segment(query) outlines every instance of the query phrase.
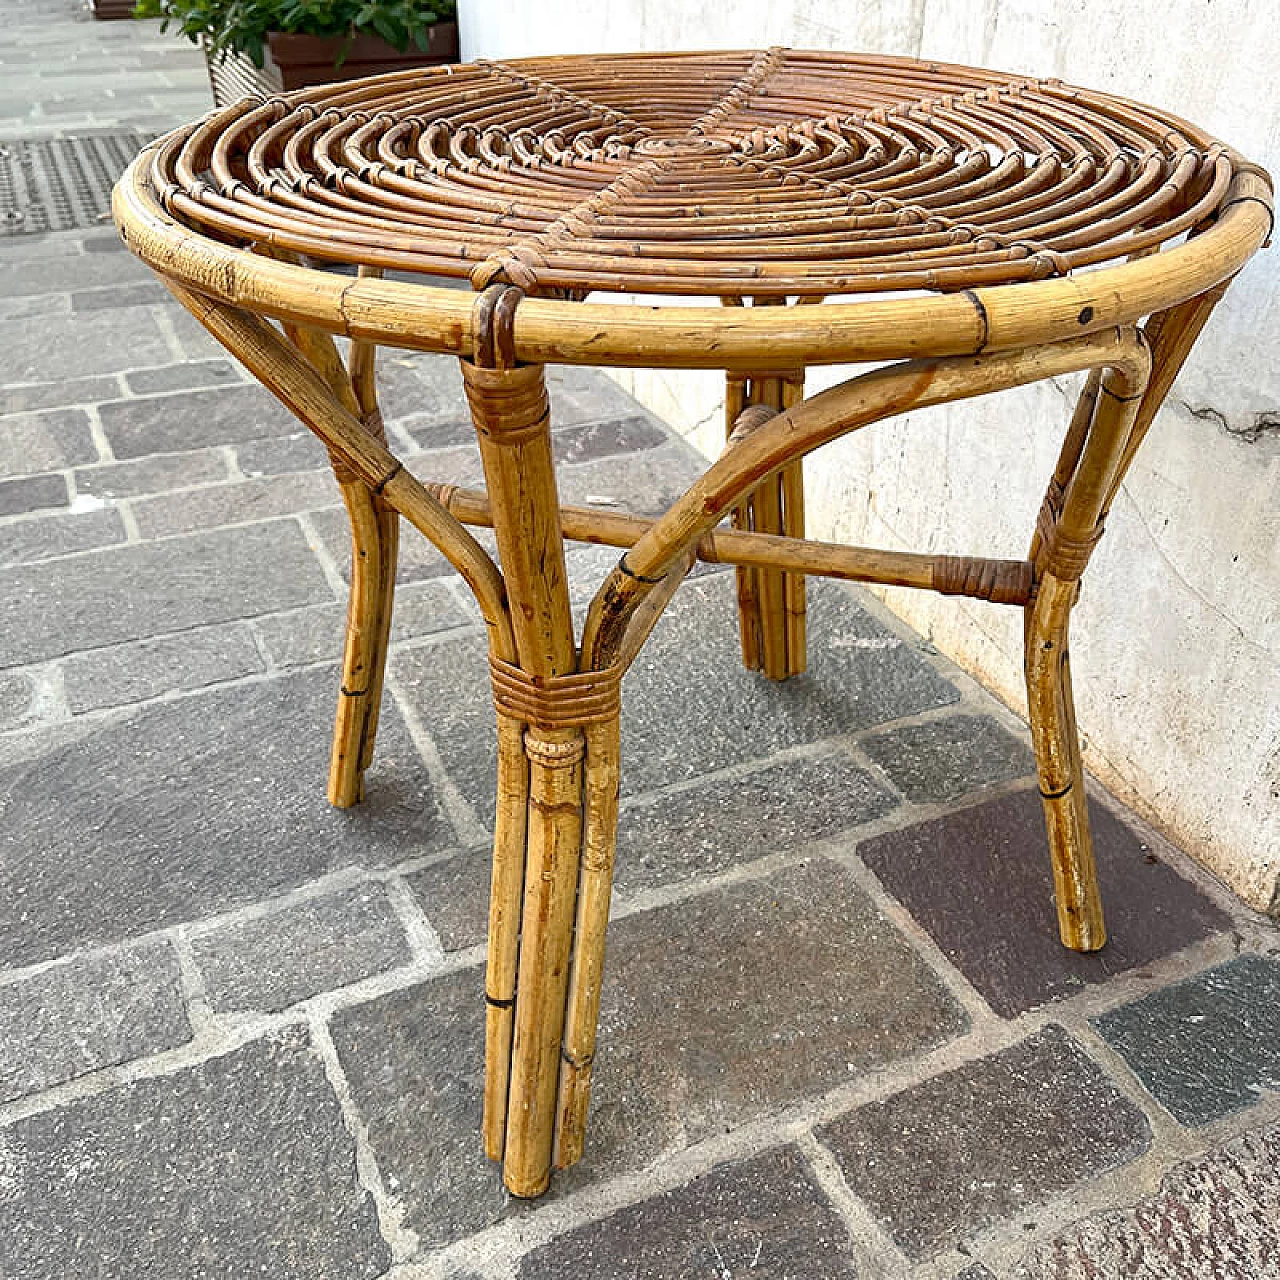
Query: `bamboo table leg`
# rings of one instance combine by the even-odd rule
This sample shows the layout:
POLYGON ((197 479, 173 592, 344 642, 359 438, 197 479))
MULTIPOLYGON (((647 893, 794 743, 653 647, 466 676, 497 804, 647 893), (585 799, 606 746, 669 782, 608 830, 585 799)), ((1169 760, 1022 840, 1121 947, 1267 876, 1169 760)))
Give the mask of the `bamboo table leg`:
POLYGON ((1090 376, 1067 436, 1042 511, 1033 551, 1036 567, 1036 593, 1026 610, 1024 659, 1030 723, 1053 871, 1060 934, 1064 945, 1079 951, 1094 951, 1105 945, 1106 933, 1094 862, 1083 770, 1071 683, 1068 633, 1070 615, 1084 570, 1101 533, 1107 505, 1122 472, 1126 451, 1147 386, 1147 367, 1138 371, 1109 368, 1090 376))
POLYGON ((364 799, 364 774, 372 759, 384 677, 395 584, 399 525, 398 513, 357 478, 340 478, 340 487, 349 518, 351 534, 350 588, 339 694, 330 759, 328 798, 335 807, 348 807, 364 799))
MULTIPOLYGON (((352 539, 350 590, 340 691, 331 756, 328 792, 331 802, 340 808, 364 797, 364 774, 371 763, 378 724, 392 617, 399 543, 399 513, 379 494, 354 476, 347 480, 336 466, 350 522, 352 539)), ((355 340, 350 348, 349 373, 360 419, 374 438, 385 445, 385 433, 376 393, 376 348, 370 343, 355 340)))
MULTIPOLYGON (((349 518, 351 542, 350 582, 341 676, 330 757, 327 796, 335 807, 350 807, 364 798, 364 774, 371 761, 378 722, 392 612, 399 541, 399 515, 393 506, 359 477, 341 454, 331 451, 330 460, 349 518)), ((385 434, 376 395, 376 347, 360 340, 352 343, 349 366, 344 366, 331 335, 307 326, 285 323, 284 330, 292 344, 322 378, 338 401, 379 445, 385 445, 385 434)))
POLYGON ((548 1186, 559 1113, 563 1116, 559 1160, 569 1164, 579 1153, 589 1085, 616 821, 617 741, 616 685, 598 717, 591 678, 578 679, 543 373, 541 366, 493 368, 462 361, 463 377, 479 441, 520 664, 493 664, 500 721, 500 789, 491 916, 485 1118, 486 1149, 503 1160, 505 1184, 516 1196, 537 1196, 548 1186), (579 876, 584 840, 584 771, 588 793, 582 899, 579 903, 579 876), (579 918, 578 954, 573 956, 575 910, 579 918), (519 716, 508 714, 510 704, 524 708, 519 716))
MULTIPOLYGON (((779 681, 806 670, 805 576, 767 568, 738 568, 737 573, 740 635, 744 666, 779 681)), ((804 534, 803 463, 798 459, 767 480, 734 507, 733 524, 736 529, 801 538, 804 534)), ((744 408, 758 405, 778 411, 791 408, 802 401, 804 375, 803 370, 754 376, 729 373, 726 384, 726 427, 730 438, 744 408)))

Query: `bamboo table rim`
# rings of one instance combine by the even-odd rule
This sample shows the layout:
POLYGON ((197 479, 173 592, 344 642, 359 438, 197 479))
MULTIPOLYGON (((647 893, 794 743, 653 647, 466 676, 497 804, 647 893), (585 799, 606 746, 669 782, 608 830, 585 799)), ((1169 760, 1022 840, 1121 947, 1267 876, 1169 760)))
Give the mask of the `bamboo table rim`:
POLYGON ((117 184, 112 207, 123 237, 203 325, 326 444, 351 524, 353 573, 327 793, 336 806, 358 803, 375 744, 402 517, 437 546, 475 594, 485 623, 499 743, 487 966, 484 1145, 515 1195, 536 1196, 584 1150, 617 825, 622 680, 695 560, 734 564, 743 664, 777 681, 805 670, 807 575, 907 586, 1022 608, 1028 708, 1063 944, 1088 951, 1106 943, 1070 680, 1069 617, 1116 492, 1173 381, 1226 287, 1273 230, 1271 183, 1265 171, 1179 117, 1117 97, 1046 80, 911 59, 780 49, 515 60, 411 72, 235 104, 157 140, 117 184), (1022 559, 854 547, 806 538, 802 461, 826 443, 897 414, 1077 372, 1088 374, 1022 559), (725 451, 657 518, 559 501, 543 365, 550 363, 724 370, 725 451), (419 480, 389 449, 378 404, 375 352, 380 345, 458 356, 485 475, 483 491, 419 480), (564 554, 566 538, 620 550, 575 635, 564 554), (806 398, 805 369, 820 364, 876 365, 806 398), (387 270, 458 278, 471 290, 384 277, 387 270), (469 528, 493 529, 496 560, 469 528))

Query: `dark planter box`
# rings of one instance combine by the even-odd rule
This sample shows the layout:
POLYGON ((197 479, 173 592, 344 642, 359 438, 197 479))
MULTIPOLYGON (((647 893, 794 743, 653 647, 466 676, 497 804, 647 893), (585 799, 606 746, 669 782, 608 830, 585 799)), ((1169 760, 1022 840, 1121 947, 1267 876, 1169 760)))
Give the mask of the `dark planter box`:
POLYGON ((92 0, 91 6, 93 17, 100 20, 126 19, 131 17, 135 0, 92 0))
POLYGON ((340 67, 334 65, 347 42, 345 37, 324 37, 279 33, 270 34, 264 68, 259 69, 245 56, 233 53, 221 60, 207 58, 215 103, 221 107, 246 96, 269 97, 284 91, 414 68, 458 61, 458 31, 456 23, 439 23, 429 28, 429 47, 425 52, 414 46, 402 53, 378 37, 362 35, 353 40, 340 67))

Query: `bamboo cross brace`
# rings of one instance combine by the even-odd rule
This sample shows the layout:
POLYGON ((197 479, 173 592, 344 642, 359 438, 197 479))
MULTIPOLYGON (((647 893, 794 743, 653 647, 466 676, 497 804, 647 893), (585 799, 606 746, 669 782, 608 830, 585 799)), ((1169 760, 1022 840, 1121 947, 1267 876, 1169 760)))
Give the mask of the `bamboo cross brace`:
MULTIPOLYGON (((820 576, 850 581, 919 588, 1006 604, 1024 605, 1032 594, 1034 567, 1032 560, 997 559, 974 556, 956 556, 862 547, 794 537, 717 528, 699 538, 692 551, 704 563, 779 569, 799 577, 820 576)), ((656 522, 654 518, 611 510, 567 505, 560 507, 560 523, 566 539, 627 549, 633 546, 656 522)), ((492 528, 493 515, 486 493, 450 485, 428 486, 444 507, 465 524, 492 528)))
POLYGON ((1103 365, 1126 365, 1148 356, 1132 332, 1113 331, 1015 352, 973 357, 910 361, 855 377, 779 414, 721 457, 641 536, 592 599, 582 641, 584 659, 596 666, 607 666, 615 653, 629 613, 686 549, 697 545, 744 495, 781 468, 833 439, 890 415, 1033 382, 1057 374, 1103 365))

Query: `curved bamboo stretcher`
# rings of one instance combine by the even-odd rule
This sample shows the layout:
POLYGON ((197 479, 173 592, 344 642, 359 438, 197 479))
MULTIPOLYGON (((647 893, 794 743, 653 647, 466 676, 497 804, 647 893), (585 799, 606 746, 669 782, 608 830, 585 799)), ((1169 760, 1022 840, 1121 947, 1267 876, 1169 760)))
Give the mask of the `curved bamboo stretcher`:
POLYGON ((976 69, 879 57, 772 49, 760 52, 535 59, 406 73, 233 106, 164 137, 140 157, 116 189, 114 214, 126 240, 209 330, 326 443, 351 520, 354 572, 328 795, 336 806, 358 802, 374 742, 402 516, 436 544, 473 589, 487 625, 499 747, 487 982, 485 1144, 515 1195, 534 1196, 581 1154, 593 1061, 617 816, 620 680, 695 558, 737 565, 743 661, 778 680, 805 668, 804 577, 815 574, 965 595, 1023 607, 1029 710, 1064 944, 1085 951, 1105 943, 1070 685, 1067 626, 1080 581, 1126 469, 1216 300, 1273 228, 1270 178, 1184 120, 1110 95, 976 69), (827 442, 892 415, 1077 371, 1090 371, 1022 561, 877 550, 804 540, 802 457, 827 442), (659 520, 558 503, 542 366, 547 362, 725 370, 726 451, 659 520), (459 356, 484 465, 484 493, 420 482, 388 451, 376 402, 375 351, 382 344, 459 356), (565 537, 623 548, 575 639, 565 578, 565 537), (813 364, 889 362, 806 399, 803 374, 813 364), (473 293, 383 278, 387 270, 466 279, 473 293), (684 295, 693 307, 585 300, 599 294, 684 295), (493 527, 501 569, 465 526, 493 527), (351 339, 345 364, 331 335, 351 339))

